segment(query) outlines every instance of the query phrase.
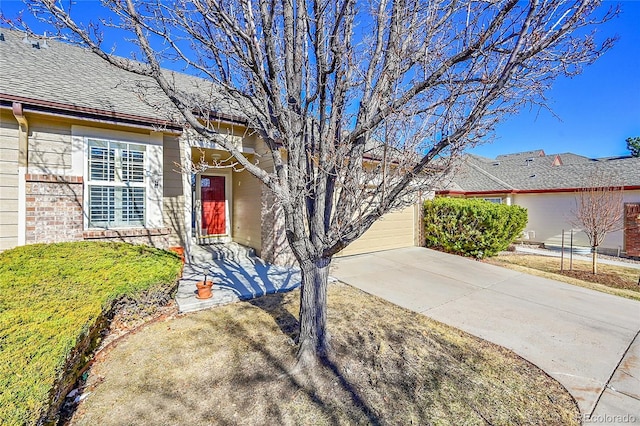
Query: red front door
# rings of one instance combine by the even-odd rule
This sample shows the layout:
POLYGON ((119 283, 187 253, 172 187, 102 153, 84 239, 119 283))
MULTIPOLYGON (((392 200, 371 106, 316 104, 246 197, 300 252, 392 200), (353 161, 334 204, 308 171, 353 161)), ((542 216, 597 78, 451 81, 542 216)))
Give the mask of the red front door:
POLYGON ((202 231, 203 235, 218 235, 226 233, 225 196, 225 177, 221 176, 201 176, 201 183, 202 217, 202 231))

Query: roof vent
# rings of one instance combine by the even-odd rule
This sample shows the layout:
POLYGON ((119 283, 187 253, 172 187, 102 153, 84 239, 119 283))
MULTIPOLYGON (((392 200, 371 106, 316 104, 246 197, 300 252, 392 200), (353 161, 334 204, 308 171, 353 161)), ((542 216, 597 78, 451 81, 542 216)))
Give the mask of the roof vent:
POLYGON ((536 176, 536 174, 533 174, 528 177, 532 178, 535 178, 536 176))
POLYGON ((39 49, 41 48, 39 47, 41 47, 39 42, 34 42, 36 43, 32 43, 32 48, 39 49))
POLYGON ((0 33, 0 41, 5 41, 5 38, 3 33, 0 33))
POLYGON ((495 162, 491 165, 495 166, 499 166, 500 164, 500 162, 495 162))

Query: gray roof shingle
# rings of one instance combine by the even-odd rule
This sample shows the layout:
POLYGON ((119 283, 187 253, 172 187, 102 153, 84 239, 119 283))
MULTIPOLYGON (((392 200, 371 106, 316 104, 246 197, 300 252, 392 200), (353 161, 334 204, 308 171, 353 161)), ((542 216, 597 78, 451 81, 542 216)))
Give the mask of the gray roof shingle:
MULTIPOLYGON (((5 40, 0 42, 0 98, 12 100, 37 101, 41 104, 54 105, 107 115, 115 113, 153 120, 179 122, 179 116, 155 82, 150 78, 134 75, 109 64, 87 49, 57 41, 25 39, 25 33, 0 28, 5 40), (40 48, 33 47, 36 42, 40 48)), ((237 108, 232 108, 212 82, 184 74, 166 71, 168 78, 178 88, 208 107, 211 111, 233 116, 237 108)))
POLYGON ((448 191, 480 192, 526 191, 564 189, 611 185, 640 186, 640 158, 624 157, 593 159, 570 153, 537 156, 525 155, 500 155, 494 160, 470 154, 466 155, 448 191), (605 182, 594 182, 594 176, 604 176, 605 182), (558 156, 561 163, 554 162, 558 156))

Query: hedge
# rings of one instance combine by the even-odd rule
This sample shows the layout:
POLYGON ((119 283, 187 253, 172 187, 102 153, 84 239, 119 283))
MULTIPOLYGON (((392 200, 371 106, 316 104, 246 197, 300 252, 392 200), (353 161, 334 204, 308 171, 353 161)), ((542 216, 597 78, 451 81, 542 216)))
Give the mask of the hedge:
POLYGON ((477 258, 490 257, 507 248, 511 242, 520 235, 527 223, 528 219, 526 209, 518 206, 498 204, 479 199, 447 198, 438 198, 424 202, 424 214, 426 246, 444 251, 477 258))

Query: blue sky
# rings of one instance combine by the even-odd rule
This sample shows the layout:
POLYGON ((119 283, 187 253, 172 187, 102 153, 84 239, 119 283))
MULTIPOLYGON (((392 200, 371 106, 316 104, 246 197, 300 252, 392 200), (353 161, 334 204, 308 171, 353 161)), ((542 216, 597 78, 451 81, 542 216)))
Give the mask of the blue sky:
MULTIPOLYGON (((573 78, 560 78, 547 94, 549 105, 555 115, 545 109, 537 108, 524 110, 498 125, 492 142, 476 146, 470 152, 492 158, 500 154, 541 149, 548 153, 572 152, 591 157, 601 157, 627 155, 625 139, 632 136, 640 136, 640 26, 640 0, 619 1, 622 11, 621 16, 601 26, 598 30, 602 36, 619 35, 618 43, 593 65, 585 68, 582 74, 573 78)), ((25 6, 18 0, 1 0, 0 8, 7 17, 12 17, 25 6)), ((90 13, 92 1, 79 1, 90 13)), ((605 1, 605 7, 615 3, 605 1)), ((126 43, 119 41, 119 47, 126 43)), ((119 52, 125 56, 128 52, 119 52)))
MULTIPOLYGON (((640 135, 640 0, 619 2, 623 13, 618 18, 603 25, 599 30, 603 35, 612 36, 617 34, 619 39, 616 45, 591 66, 585 68, 582 74, 571 79, 566 78, 558 79, 547 95, 551 109, 558 117, 543 109, 524 110, 497 126, 494 141, 477 147, 469 152, 493 158, 501 154, 542 149, 548 154, 555 153, 572 152, 594 158, 623 155, 628 155, 625 138, 640 135)), ((606 7, 614 2, 604 2, 606 7)))

